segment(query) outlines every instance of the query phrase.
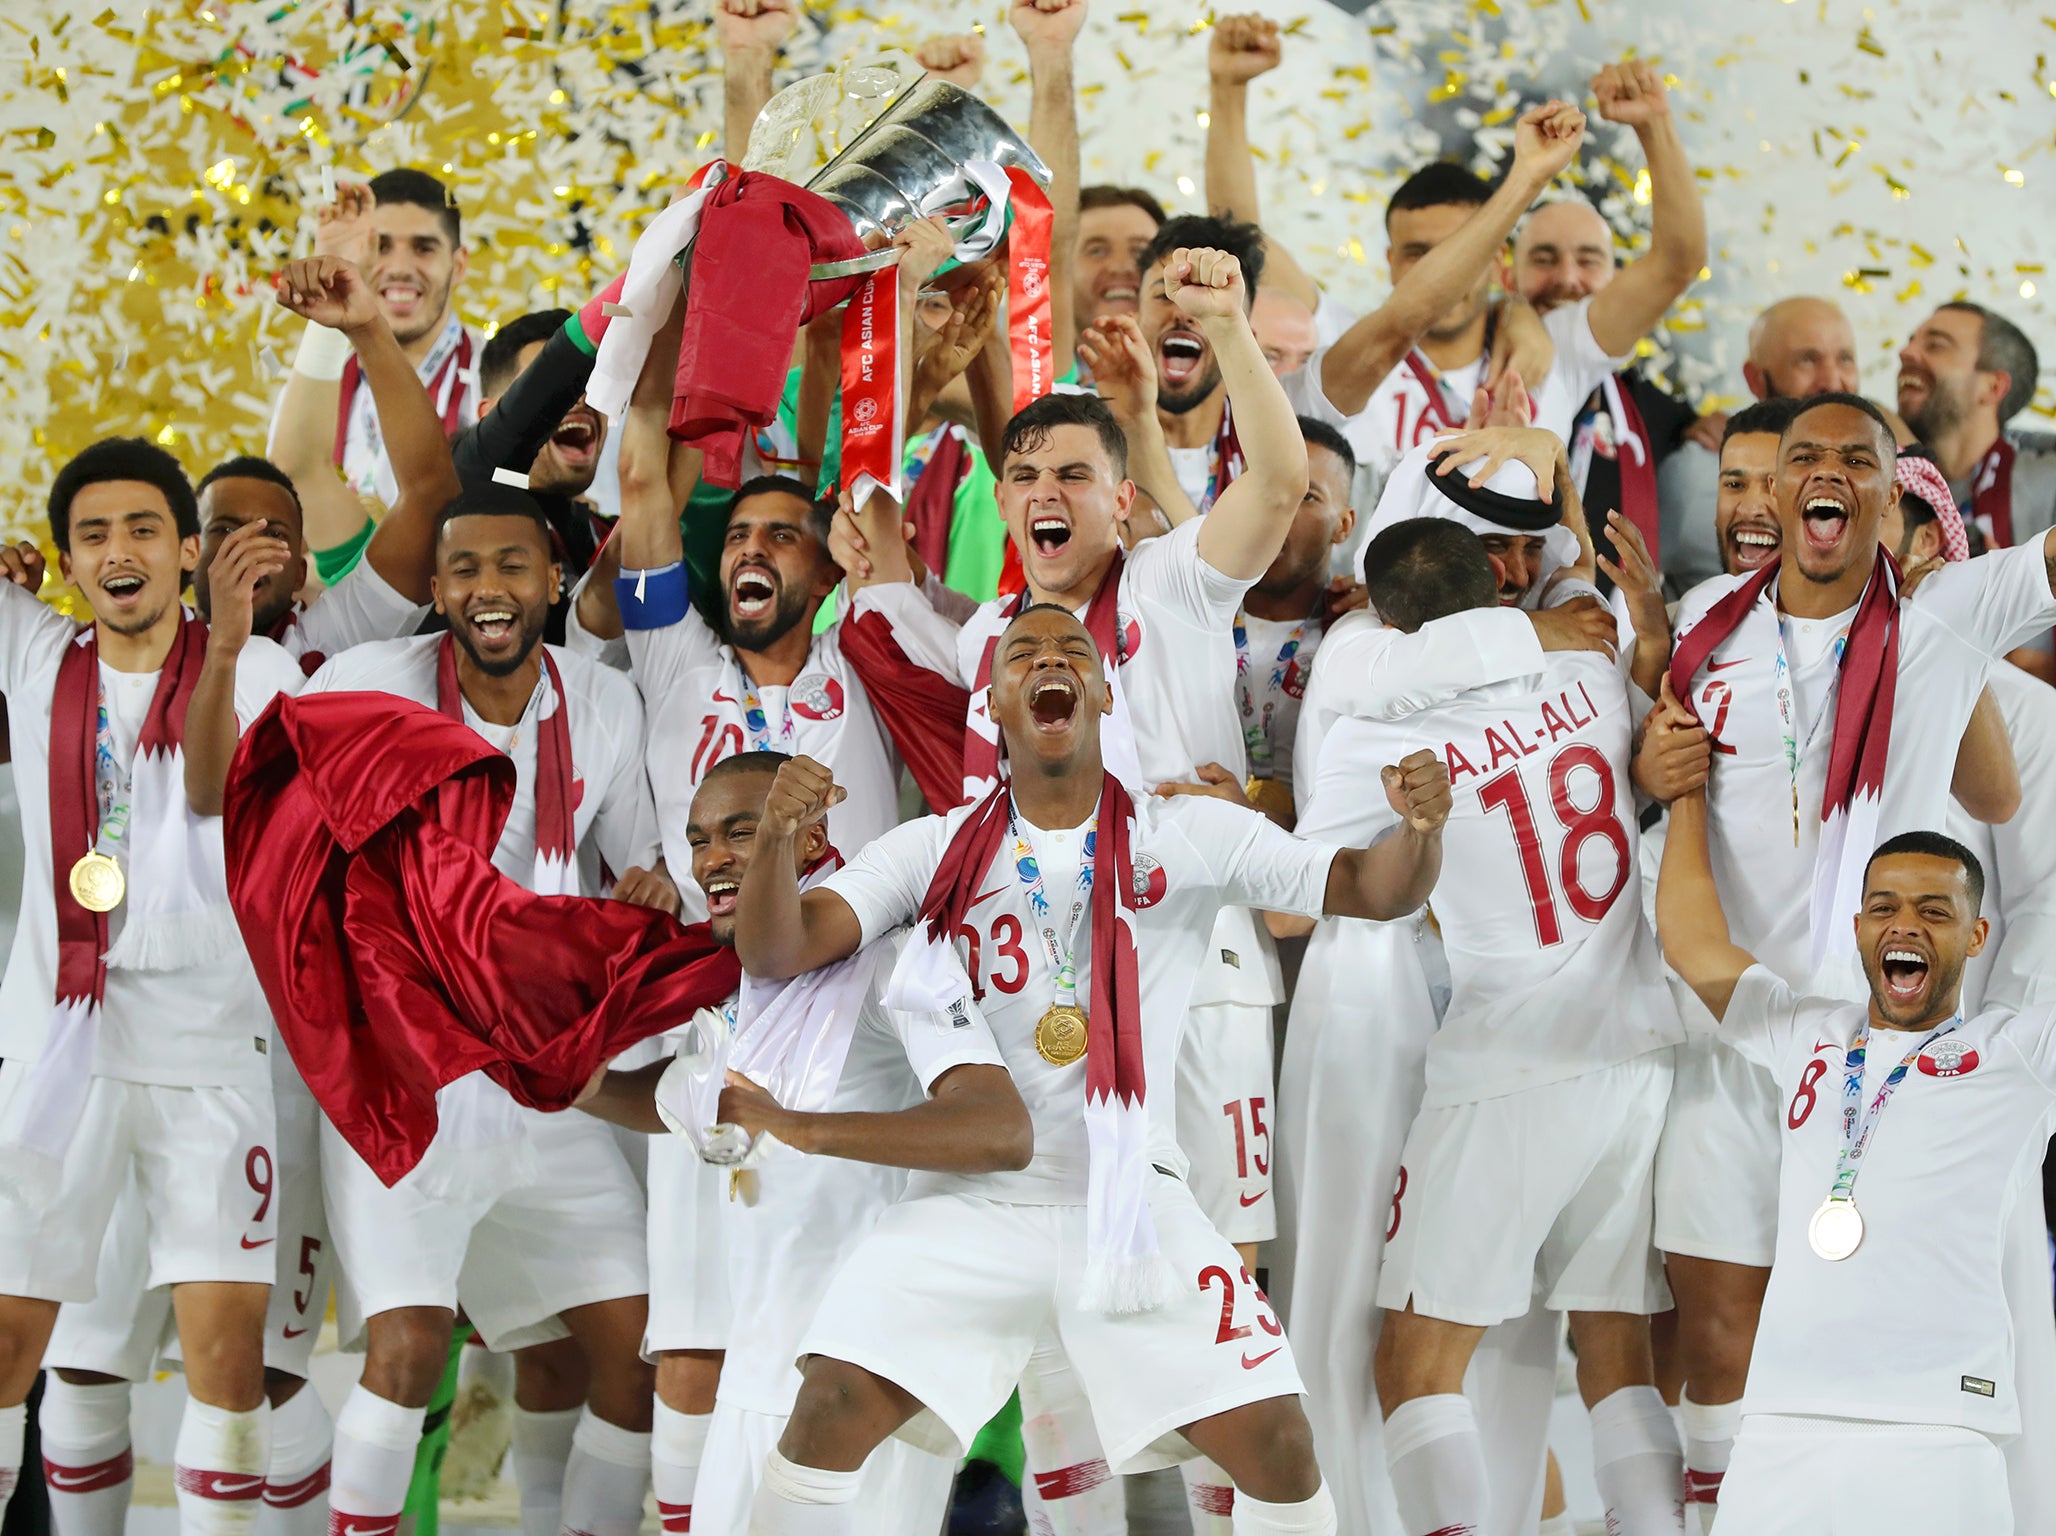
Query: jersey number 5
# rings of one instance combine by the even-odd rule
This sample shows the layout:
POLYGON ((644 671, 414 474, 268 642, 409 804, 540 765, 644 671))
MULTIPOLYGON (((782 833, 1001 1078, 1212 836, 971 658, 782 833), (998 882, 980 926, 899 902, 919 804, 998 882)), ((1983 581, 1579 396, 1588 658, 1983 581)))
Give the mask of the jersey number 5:
MULTIPOLYGON (((1552 810, 1565 831, 1556 863, 1564 900, 1576 916, 1591 924, 1603 919, 1626 885, 1631 871, 1629 840, 1616 812, 1616 786, 1611 766, 1600 750, 1582 742, 1566 746, 1549 764, 1547 780, 1552 810), (1585 843, 1594 836, 1603 839, 1615 850, 1617 869, 1611 884, 1602 892, 1588 891, 1580 881, 1580 854, 1585 843), (1591 770, 1598 792, 1590 808, 1578 806, 1572 794, 1571 774, 1579 768, 1591 770)), ((1562 942, 1563 932, 1535 818, 1520 771, 1514 768, 1485 783, 1477 792, 1485 810, 1504 809, 1510 821, 1540 943, 1545 948, 1562 942)))

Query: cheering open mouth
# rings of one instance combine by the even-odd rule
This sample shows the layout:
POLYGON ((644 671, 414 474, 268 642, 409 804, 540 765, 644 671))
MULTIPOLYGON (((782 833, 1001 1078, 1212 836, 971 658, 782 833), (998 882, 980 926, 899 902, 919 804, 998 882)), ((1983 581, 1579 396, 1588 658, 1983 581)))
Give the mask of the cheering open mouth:
POLYGON ((1028 523, 1029 541, 1036 555, 1052 559, 1066 548, 1072 537, 1072 528, 1063 517, 1048 514, 1030 516, 1028 523))
POLYGON ((146 578, 138 573, 123 571, 104 576, 98 583, 101 589, 119 608, 131 608, 141 597, 147 584, 146 578))
POLYGON ((1854 499, 1845 492, 1824 492, 1808 495, 1801 506, 1801 526, 1808 546, 1816 551, 1827 552, 1836 549, 1847 535, 1855 512, 1854 499))
POLYGON ((1738 573, 1751 573, 1776 562, 1782 546, 1781 532, 1774 523, 1749 522, 1732 525, 1729 532, 1730 564, 1738 573))
POLYGON ((586 411, 578 410, 567 416, 552 435, 550 442, 560 458, 569 466, 583 468, 593 463, 599 451, 601 436, 597 422, 586 411))
POLYGON ((467 614, 468 622, 477 640, 486 648, 499 648, 517 637, 519 615, 513 610, 505 607, 484 607, 467 614))
POLYGON ((1928 987, 1931 970, 1931 961, 1916 949, 1902 943, 1895 943, 1885 948, 1881 957, 1880 973, 1888 995, 1894 1003, 1910 1006, 1920 1002, 1928 987))
POLYGON ((710 917, 726 917, 734 914, 739 890, 739 881, 732 877, 724 876, 712 880, 703 888, 710 917))
POLYGON ((1162 385, 1174 391, 1182 390, 1194 382, 1200 373, 1206 353, 1206 345, 1203 339, 1187 331, 1175 329, 1164 332, 1159 338, 1157 352, 1159 378, 1162 385))
POLYGON ((1038 731, 1058 735, 1069 729, 1076 718, 1082 695, 1076 679, 1068 673, 1053 671, 1038 676, 1029 686, 1027 701, 1031 720, 1038 731))
POLYGON ((733 617, 746 620, 763 616, 771 612, 777 600, 778 584, 774 575, 759 567, 745 567, 732 575, 730 591, 730 609, 733 617))

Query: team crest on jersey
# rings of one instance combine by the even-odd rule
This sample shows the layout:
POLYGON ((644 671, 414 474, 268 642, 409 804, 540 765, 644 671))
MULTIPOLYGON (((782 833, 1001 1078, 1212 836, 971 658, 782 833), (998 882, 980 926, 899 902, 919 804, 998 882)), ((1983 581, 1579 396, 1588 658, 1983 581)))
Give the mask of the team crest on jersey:
POLYGON ((1131 618, 1125 624, 1122 634, 1121 657, 1123 661, 1131 660, 1138 654, 1142 643, 1143 633, 1138 620, 1131 618))
POLYGON ((1919 1070, 1926 1075, 1943 1078, 1953 1078, 1967 1075, 1976 1069, 1980 1060, 1978 1052, 1967 1042, 1952 1038, 1946 1038, 1931 1044, 1922 1051, 1917 1062, 1919 1070))
POLYGON ((1167 878, 1159 861, 1148 853, 1138 851, 1133 856, 1131 876, 1134 908, 1149 909, 1162 900, 1167 891, 1167 878))
POLYGON ((788 699, 793 712, 807 719, 817 721, 833 721, 844 713, 845 697, 841 684, 834 677, 821 673, 809 673, 797 679, 789 690, 788 699))
POLYGON ((1307 669, 1303 667, 1299 656, 1294 656, 1287 665, 1282 682, 1283 691, 1294 700, 1303 699, 1307 680, 1307 669))
POLYGON ((569 795, 571 808, 575 812, 581 807, 585 790, 585 777, 574 770, 573 777, 569 795))

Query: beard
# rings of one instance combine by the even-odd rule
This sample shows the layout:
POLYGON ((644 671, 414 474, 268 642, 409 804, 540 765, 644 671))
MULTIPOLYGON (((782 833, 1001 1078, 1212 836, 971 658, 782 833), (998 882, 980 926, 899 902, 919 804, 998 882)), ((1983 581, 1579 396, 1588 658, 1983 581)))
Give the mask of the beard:
POLYGON ((145 634, 158 625, 172 605, 166 602, 147 612, 139 610, 133 614, 104 617, 95 612, 95 620, 114 633, 125 637, 145 634))
POLYGON ((1172 415, 1182 416, 1197 408, 1221 385, 1221 376, 1218 364, 1210 359, 1207 369, 1182 391, 1168 392, 1160 383, 1157 403, 1159 408, 1172 415))
POLYGON ((1932 444, 1938 436, 1945 435, 1960 425, 1969 413, 1969 381, 1947 381, 1937 378, 1930 387, 1925 401, 1913 411, 1906 412, 1904 420, 1920 441, 1932 444))
POLYGON ((405 329, 393 325, 394 338, 404 346, 415 342, 440 330, 447 320, 451 281, 445 281, 440 287, 425 291, 417 318, 407 323, 405 329))
POLYGON ((452 623, 450 627, 454 639, 464 650, 474 667, 488 677, 504 677, 513 675, 524 665, 542 640, 547 619, 547 608, 522 615, 519 647, 509 659, 488 659, 481 657, 473 642, 468 623, 452 623))
POLYGON ((252 634, 260 636, 269 636, 291 611, 295 601, 293 592, 260 587, 256 595, 257 606, 253 609, 252 634))
POLYGON ((761 653, 807 619, 808 595, 801 590, 785 588, 781 581, 776 602, 771 611, 755 619, 737 620, 731 612, 724 617, 725 638, 736 649, 761 653))

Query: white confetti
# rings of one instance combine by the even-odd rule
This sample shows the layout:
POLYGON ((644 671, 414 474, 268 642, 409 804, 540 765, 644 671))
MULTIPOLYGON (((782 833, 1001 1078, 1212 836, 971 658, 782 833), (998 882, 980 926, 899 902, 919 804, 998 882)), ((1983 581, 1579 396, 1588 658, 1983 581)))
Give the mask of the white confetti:
POLYGON ((530 483, 529 475, 502 467, 498 467, 493 470, 492 482, 523 490, 529 489, 530 483))

